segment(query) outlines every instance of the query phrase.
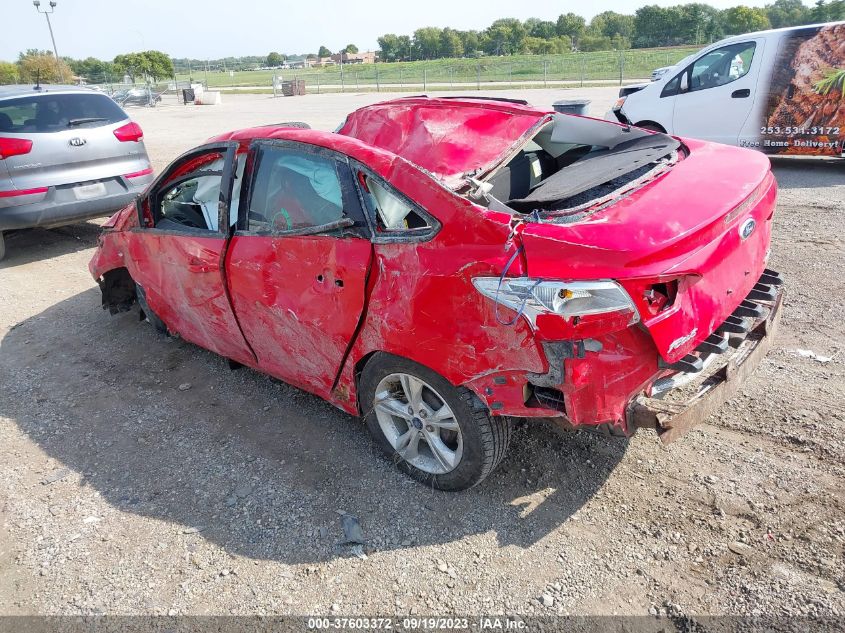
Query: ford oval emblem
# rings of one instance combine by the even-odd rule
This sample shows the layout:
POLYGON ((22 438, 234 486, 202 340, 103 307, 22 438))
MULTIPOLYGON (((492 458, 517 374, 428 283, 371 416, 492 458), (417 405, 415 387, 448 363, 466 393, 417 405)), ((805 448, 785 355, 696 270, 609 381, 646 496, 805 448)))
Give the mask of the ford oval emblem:
POLYGON ((756 227, 756 220, 750 218, 743 222, 739 228, 739 233, 742 240, 745 240, 752 235, 756 227))
POLYGON ((69 144, 72 146, 76 147, 80 147, 86 144, 86 139, 79 137, 74 137, 69 140, 69 144))

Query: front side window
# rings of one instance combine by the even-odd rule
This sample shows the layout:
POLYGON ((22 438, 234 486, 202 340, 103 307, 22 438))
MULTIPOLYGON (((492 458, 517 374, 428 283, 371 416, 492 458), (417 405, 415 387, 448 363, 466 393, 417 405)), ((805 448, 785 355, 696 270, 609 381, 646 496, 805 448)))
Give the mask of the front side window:
POLYGON ((156 228, 177 229, 181 227, 217 231, 221 184, 225 162, 225 155, 216 151, 199 156, 184 167, 185 171, 164 185, 157 198, 156 220, 155 224, 156 228))
POLYGON ((723 47, 710 52, 694 62, 689 71, 689 91, 703 90, 727 84, 737 80, 749 72, 755 49, 755 42, 747 42, 723 47))
POLYGON ((261 148, 250 198, 248 221, 249 230, 257 232, 278 232, 294 231, 333 224, 344 219, 342 188, 336 160, 313 153, 269 146, 261 148))

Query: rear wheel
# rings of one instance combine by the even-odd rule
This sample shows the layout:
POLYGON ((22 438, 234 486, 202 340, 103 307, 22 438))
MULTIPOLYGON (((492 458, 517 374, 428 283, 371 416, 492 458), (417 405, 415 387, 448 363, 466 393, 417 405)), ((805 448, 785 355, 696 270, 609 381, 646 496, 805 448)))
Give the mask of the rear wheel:
POLYGON ((5 245, 5 240, 2 231, 0 231, 0 261, 1 259, 2 261, 5 256, 6 252, 5 245))
POLYGON ((511 422, 508 418, 491 417, 483 403, 469 389, 457 388, 431 370, 406 359, 384 354, 375 357, 367 364, 361 377, 360 396, 368 429, 378 445, 403 471, 419 481, 438 489, 454 491, 472 487, 486 478, 504 457, 511 435, 511 422))

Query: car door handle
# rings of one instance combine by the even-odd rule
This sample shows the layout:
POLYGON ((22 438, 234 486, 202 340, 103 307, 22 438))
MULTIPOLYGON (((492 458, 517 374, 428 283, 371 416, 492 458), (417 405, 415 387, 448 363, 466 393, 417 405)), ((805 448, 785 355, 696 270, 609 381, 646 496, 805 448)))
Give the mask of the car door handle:
POLYGON ((745 98, 749 97, 751 93, 750 89, 740 89, 734 91, 731 95, 732 98, 745 98))

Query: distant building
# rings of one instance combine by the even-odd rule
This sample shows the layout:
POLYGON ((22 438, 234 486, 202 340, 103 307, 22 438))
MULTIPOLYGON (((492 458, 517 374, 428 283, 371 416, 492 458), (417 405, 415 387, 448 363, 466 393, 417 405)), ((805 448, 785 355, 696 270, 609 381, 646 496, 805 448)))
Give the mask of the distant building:
POLYGON ((331 58, 335 64, 343 63, 344 64, 371 64, 376 62, 377 58, 376 53, 372 51, 365 51, 367 52, 355 53, 340 53, 332 55, 331 58))

